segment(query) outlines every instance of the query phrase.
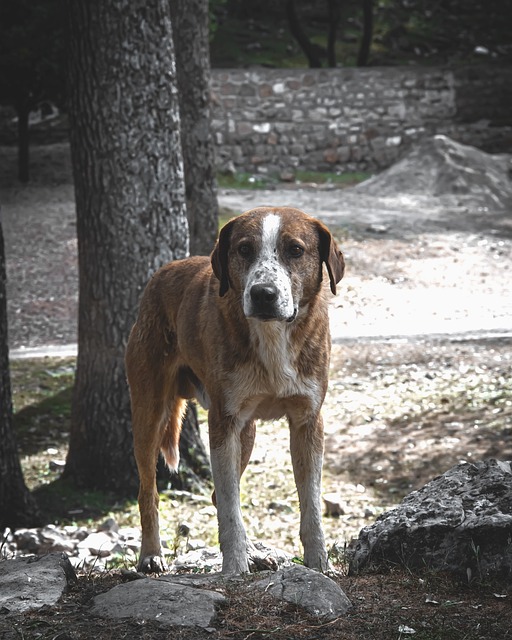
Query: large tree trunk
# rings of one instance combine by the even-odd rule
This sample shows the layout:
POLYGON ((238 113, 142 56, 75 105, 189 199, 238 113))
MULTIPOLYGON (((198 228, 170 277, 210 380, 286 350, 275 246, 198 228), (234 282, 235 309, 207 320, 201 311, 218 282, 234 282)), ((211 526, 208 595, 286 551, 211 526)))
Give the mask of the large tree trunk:
POLYGON ((207 0, 170 0, 170 5, 176 56, 176 66, 179 95, 182 143, 185 178, 187 214, 190 232, 190 254, 195 255, 208 255, 212 249, 218 233, 218 207, 216 191, 214 148, 210 130, 210 91, 209 16, 207 0))
POLYGON ((40 524, 38 511, 34 500, 25 485, 19 461, 12 421, 12 404, 10 380, 8 350, 5 255, 2 228, 0 223, 0 531, 6 527, 34 526, 40 524))
POLYGON ((141 293, 150 275, 164 263, 188 255, 188 240, 174 55, 168 0, 149 0, 128 3, 124 0, 70 0, 70 131, 76 197, 80 287, 79 310, 79 352, 73 402, 71 435, 65 475, 79 485, 107 489, 126 494, 138 485, 132 450, 129 398, 124 369, 125 344, 135 317, 141 293))

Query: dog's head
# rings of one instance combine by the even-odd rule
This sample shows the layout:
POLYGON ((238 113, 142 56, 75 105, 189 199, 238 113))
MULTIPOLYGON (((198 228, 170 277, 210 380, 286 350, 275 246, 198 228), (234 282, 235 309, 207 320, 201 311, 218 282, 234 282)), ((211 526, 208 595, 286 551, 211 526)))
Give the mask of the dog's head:
POLYGON ((262 320, 293 321, 299 312, 320 290, 322 279, 323 263, 327 268, 332 293, 336 294, 336 285, 342 278, 344 271, 344 260, 329 230, 319 221, 296 209, 290 208, 270 208, 262 207, 247 212, 231 220, 221 230, 217 244, 211 256, 213 270, 220 283, 220 295, 224 296, 230 288, 240 294, 245 316, 262 320))

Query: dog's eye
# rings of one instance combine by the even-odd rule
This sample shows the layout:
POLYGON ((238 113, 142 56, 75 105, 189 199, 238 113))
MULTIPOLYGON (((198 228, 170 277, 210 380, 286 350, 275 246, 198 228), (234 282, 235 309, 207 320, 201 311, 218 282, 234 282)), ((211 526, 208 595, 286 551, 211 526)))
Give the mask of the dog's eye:
POLYGON ((301 257, 304 253, 304 248, 300 245, 296 244, 292 244, 288 249, 288 251, 289 255, 293 258, 297 258, 301 257))
POLYGON ((238 246, 238 254, 244 258, 250 258, 253 252, 252 247, 249 243, 243 243, 238 246))

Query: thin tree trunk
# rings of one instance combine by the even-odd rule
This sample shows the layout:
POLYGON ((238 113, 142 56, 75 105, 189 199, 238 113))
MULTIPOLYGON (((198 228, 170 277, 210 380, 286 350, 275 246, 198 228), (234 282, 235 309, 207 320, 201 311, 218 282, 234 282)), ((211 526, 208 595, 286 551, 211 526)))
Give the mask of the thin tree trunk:
POLYGON ((317 48, 309 39, 303 30, 296 14, 294 0, 287 0, 286 5, 286 12, 291 33, 296 40, 306 56, 310 68, 322 68, 322 61, 317 53, 317 48))
POLYGON ((70 132, 76 197, 79 258, 79 352, 73 402, 70 445, 65 472, 77 485, 111 490, 125 495, 136 488, 138 481, 132 450, 129 397, 124 368, 125 345, 135 317, 141 293, 151 274, 164 263, 188 255, 188 240, 175 63, 168 0, 150 0, 128 3, 123 0, 70 0, 70 132))
POLYGON ((27 183, 29 180, 29 116, 30 110, 28 104, 23 101, 17 105, 18 129, 18 179, 23 183, 27 183))
POLYGON ((357 66, 367 66, 371 47, 373 33, 373 0, 363 0, 363 32, 357 62, 357 66))
POLYGON ((6 527, 35 526, 40 523, 40 516, 35 501, 25 485, 18 456, 12 420, 12 405, 8 349, 5 257, 2 227, 0 223, 0 531, 6 527))
POLYGON ((337 33, 340 15, 340 11, 339 0, 328 0, 328 43, 327 48, 328 66, 334 68, 336 67, 336 51, 335 47, 336 45, 337 33))
POLYGON ((176 66, 180 105, 181 133, 185 178, 187 215, 190 232, 190 254, 195 255, 207 255, 211 252, 218 233, 218 206, 216 192, 214 149, 210 128, 210 68, 209 45, 209 16, 207 0, 170 0, 170 5, 176 56, 176 66))

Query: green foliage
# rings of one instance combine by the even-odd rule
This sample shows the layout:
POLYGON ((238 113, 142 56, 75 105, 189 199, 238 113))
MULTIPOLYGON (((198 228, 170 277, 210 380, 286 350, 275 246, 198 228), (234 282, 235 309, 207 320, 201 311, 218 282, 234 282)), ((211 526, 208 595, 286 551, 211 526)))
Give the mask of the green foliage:
POLYGON ((301 183, 324 184, 332 184, 338 186, 346 187, 353 186, 371 177, 371 173, 359 172, 333 173, 327 172, 302 171, 297 171, 295 174, 295 181, 301 183))
POLYGON ((222 10, 225 5, 227 0, 209 0, 209 19, 210 41, 214 36, 216 31, 219 23, 219 14, 221 14, 222 10))
MULTIPOLYGON (((293 182, 300 184, 306 183, 323 185, 332 184, 338 186, 345 187, 352 186, 369 178, 371 174, 363 172, 353 172, 339 173, 325 172, 305 171, 297 170, 293 176, 293 182)), ((229 189, 265 189, 280 183, 278 175, 263 175, 246 172, 238 172, 234 174, 221 174, 217 176, 217 180, 219 187, 229 189)))
MULTIPOLYGON (((370 54, 370 64, 381 65, 466 63, 511 61, 512 55, 509 33, 512 16, 512 3, 499 0, 449 0, 434 3, 429 0, 380 0, 374 2, 374 34, 370 54), (475 50, 478 46, 488 48, 488 55, 475 50)), ((303 68, 307 66, 305 55, 291 35, 285 13, 285 4, 258 0, 226 0, 221 12, 217 12, 218 23, 211 44, 212 67, 241 67, 255 65, 282 68, 303 68)), ((341 14, 336 43, 336 58, 340 66, 355 66, 362 34, 362 0, 348 0, 340 5, 341 14)), ((325 50, 327 44, 328 4, 302 0, 295 0, 296 10, 304 30, 311 41, 325 50)))

